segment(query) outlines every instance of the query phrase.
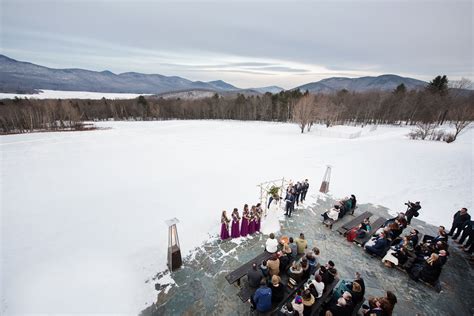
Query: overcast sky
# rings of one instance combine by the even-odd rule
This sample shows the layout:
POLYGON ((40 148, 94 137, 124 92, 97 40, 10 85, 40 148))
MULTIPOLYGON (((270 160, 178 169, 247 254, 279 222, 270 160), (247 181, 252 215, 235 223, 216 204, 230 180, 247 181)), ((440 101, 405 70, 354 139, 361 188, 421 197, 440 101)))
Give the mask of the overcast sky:
POLYGON ((53 1, 29 0, 1 0, 1 53, 13 58, 56 68, 84 68, 94 70, 109 70, 117 73, 131 71, 181 76, 189 79, 206 81, 221 79, 242 88, 272 85, 278 85, 287 88, 333 76, 355 77, 391 73, 427 80, 438 74, 446 74, 450 79, 473 78, 473 1, 330 1, 326 2, 306 1, 273 2, 269 1, 124 1, 73 0, 53 1))

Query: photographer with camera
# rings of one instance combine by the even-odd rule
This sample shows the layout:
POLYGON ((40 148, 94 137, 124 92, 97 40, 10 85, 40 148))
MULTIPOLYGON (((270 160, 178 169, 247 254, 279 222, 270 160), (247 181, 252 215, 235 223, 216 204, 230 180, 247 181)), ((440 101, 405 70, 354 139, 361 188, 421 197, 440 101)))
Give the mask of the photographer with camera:
POLYGON ((421 208, 420 202, 418 201, 415 203, 408 201, 408 202, 404 204, 407 205, 407 210, 405 213, 405 214, 407 218, 407 224, 409 225, 411 224, 411 220, 413 217, 417 217, 419 216, 419 212, 418 212, 421 208))

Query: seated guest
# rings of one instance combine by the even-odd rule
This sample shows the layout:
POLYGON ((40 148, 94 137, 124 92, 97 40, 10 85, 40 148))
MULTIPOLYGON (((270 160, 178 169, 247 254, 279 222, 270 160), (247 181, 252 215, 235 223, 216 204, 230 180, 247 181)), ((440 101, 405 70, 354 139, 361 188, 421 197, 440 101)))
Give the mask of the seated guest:
POLYGON ((305 257, 309 265, 309 270, 310 275, 313 275, 316 270, 316 258, 313 252, 308 252, 305 257))
POLYGON ((382 261, 385 265, 389 267, 401 265, 405 264, 408 259, 408 252, 413 250, 413 248, 408 238, 409 237, 403 237, 402 244, 398 244, 390 248, 382 259, 382 261))
POLYGON ((313 283, 309 283, 309 285, 307 284, 304 289, 307 290, 309 290, 311 294, 312 294, 315 299, 317 298, 318 294, 318 293, 313 283))
POLYGON ((291 256, 292 258, 292 250, 289 244, 290 243, 284 243, 283 245, 282 252, 290 258, 291 256))
POLYGON ((400 236, 403 231, 403 228, 400 227, 398 220, 395 220, 395 222, 390 224, 388 227, 390 228, 390 230, 388 238, 393 241, 394 240, 400 236))
POLYGON ((438 254, 439 255, 439 259, 438 259, 443 267, 445 263, 446 263, 448 258, 448 254, 446 250, 440 250, 438 254))
POLYGON ((361 288, 361 291, 363 297, 365 294, 365 284, 364 280, 361 276, 359 272, 356 272, 355 274, 355 278, 353 282, 355 282, 359 284, 361 288))
POLYGON ((373 246, 376 242, 382 233, 386 236, 389 234, 390 230, 388 227, 384 227, 386 228, 379 228, 374 234, 364 245, 364 247, 369 246, 373 246))
POLYGON ((364 290, 362 286, 363 284, 365 288, 364 282, 357 271, 356 274, 356 278, 352 281, 342 281, 339 285, 334 291, 333 296, 333 300, 338 298, 343 295, 344 292, 348 292, 351 294, 351 298, 353 305, 356 305, 363 300, 364 296, 364 290))
POLYGON ((280 271, 279 269, 280 265, 280 261, 277 254, 273 254, 271 258, 267 261, 268 273, 269 271, 269 276, 279 275, 280 271))
POLYGON ((290 262, 290 257, 282 252, 278 252, 279 259, 280 261, 280 265, 279 270, 282 271, 286 271, 290 262))
POLYGON ((439 258, 439 254, 434 253, 422 264, 418 264, 412 267, 412 269, 408 272, 411 278, 416 281, 420 279, 420 278, 424 281, 434 285, 438 279, 442 269, 443 263, 439 258))
POLYGON ((294 262, 293 263, 289 270, 289 277, 290 277, 296 281, 296 283, 299 283, 302 279, 303 270, 300 263, 294 262))
POLYGON ((419 237, 419 231, 415 229, 412 229, 407 237, 410 241, 412 245, 413 248, 417 246, 418 245, 419 237))
POLYGON ((361 224, 361 229, 366 230, 364 231, 369 232, 371 229, 370 217, 366 217, 368 218, 365 218, 361 224))
POLYGON ((381 257, 383 257, 384 256, 387 249, 390 245, 384 233, 383 233, 374 241, 376 242, 372 245, 368 245, 370 246, 365 245, 365 249, 369 254, 374 255, 381 257))
POLYGON ((294 241, 293 237, 290 237, 289 240, 289 245, 291 250, 291 254, 294 260, 295 257, 296 259, 297 253, 297 246, 294 242, 294 241))
POLYGON ((296 295, 295 299, 292 302, 292 306, 295 312, 296 311, 298 314, 298 316, 303 316, 304 311, 304 307, 302 298, 300 295, 296 295))
POLYGON ((294 316, 298 313, 294 311, 294 310, 291 302, 289 302, 281 308, 278 315, 281 316, 294 316))
POLYGON ((310 267, 308 262, 305 257, 301 261, 301 266, 303 271, 302 274, 302 278, 303 280, 307 280, 310 276, 310 267))
POLYGON ((247 273, 248 283, 250 288, 258 288, 260 285, 261 281, 263 277, 262 273, 257 268, 257 263, 253 263, 252 266, 252 267, 247 273))
POLYGON ((316 298, 320 298, 323 294, 324 288, 325 288, 325 284, 323 283, 322 278, 320 274, 316 274, 314 280, 311 280, 309 284, 313 286, 316 292, 317 293, 313 294, 316 298))
POLYGON ((448 240, 448 235, 446 231, 444 226, 439 226, 438 233, 439 234, 435 237, 429 235, 425 235, 423 239, 423 243, 429 242, 431 243, 435 243, 439 241, 447 242, 448 240))
POLYGON ((339 214, 339 218, 341 218, 349 212, 352 211, 352 200, 348 197, 347 196, 339 202, 341 206, 341 208, 340 206, 341 211, 339 214))
POLYGON ((356 305, 360 303, 364 298, 364 296, 362 292, 362 289, 359 283, 357 282, 352 282, 352 286, 350 290, 352 297, 353 304, 356 305))
POLYGON ((397 302, 397 298, 391 291, 387 291, 386 295, 383 297, 379 297, 377 298, 373 297, 369 299, 369 306, 364 305, 362 306, 363 310, 363 316, 391 316, 393 312, 394 306, 397 302))
POLYGON ((334 205, 334 207, 322 214, 321 215, 323 216, 324 220, 331 220, 336 221, 339 219, 340 211, 340 206, 338 205, 334 205))
POLYGON ((366 245, 364 246, 366 250, 369 254, 372 254, 377 256, 382 257, 384 256, 388 246, 389 246, 389 243, 384 233, 381 233, 373 245, 369 245, 369 246, 366 245))
POLYGON ((278 249, 278 242, 275 238, 274 232, 269 235, 269 237, 266 242, 266 245, 265 250, 270 253, 276 253, 278 249))
POLYGON ((346 239, 351 242, 355 239, 357 238, 361 238, 365 237, 370 230, 371 229, 370 222, 369 218, 367 218, 357 226, 351 229, 350 231, 346 232, 346 239))
POLYGON ((327 287, 334 282, 334 280, 337 274, 337 271, 335 267, 334 262, 330 261, 328 261, 328 263, 320 268, 319 273, 321 275, 323 283, 325 284, 325 287, 327 287))
POLYGON ((312 250, 316 261, 315 263, 316 269, 319 269, 320 261, 320 252, 319 248, 315 247, 312 250))
POLYGON ((352 315, 352 313, 355 307, 353 302, 352 299, 352 295, 350 292, 346 291, 345 291, 342 296, 346 302, 345 308, 348 315, 352 315))
POLYGON ((269 286, 272 291, 272 302, 275 303, 279 303, 283 300, 285 292, 285 289, 283 285, 279 276, 274 275, 272 277, 270 286, 269 286))
POLYGON ((384 312, 384 315, 391 316, 393 312, 394 307, 397 302, 397 298, 393 292, 389 291, 387 291, 385 297, 379 298, 379 301, 381 301, 381 305, 384 312))
POLYGON ((312 307, 315 302, 315 298, 314 297, 309 290, 305 290, 303 293, 302 297, 303 307, 304 305, 303 314, 305 316, 310 316, 312 312, 312 307))
POLYGON ((387 227, 392 223, 396 222, 397 220, 397 223, 401 228, 403 231, 407 226, 407 222, 405 214, 402 212, 398 214, 397 217, 391 218, 385 221, 382 227, 387 227))
POLYGON ((264 260, 260 266, 260 270, 262 273, 262 274, 265 278, 268 277, 269 273, 267 264, 267 260, 264 260))
POLYGON ((256 291, 253 297, 252 298, 252 303, 254 307, 257 311, 261 313, 265 313, 270 311, 272 307, 272 290, 268 287, 267 286, 265 280, 262 280, 260 286, 256 291))
POLYGON ((347 313, 346 304, 346 300, 342 297, 340 297, 337 301, 330 304, 329 308, 325 315, 326 316, 349 316, 351 315, 347 313))
POLYGON ((300 236, 295 241, 297 248, 297 254, 300 255, 305 253, 305 251, 308 247, 308 243, 303 233, 300 233, 300 236))
POLYGON ((438 279, 441 272, 442 268, 446 261, 439 258, 442 257, 438 254, 433 253, 430 257, 431 258, 427 259, 425 264, 422 270, 421 269, 420 278, 422 279, 426 282, 434 284, 437 279, 438 279))

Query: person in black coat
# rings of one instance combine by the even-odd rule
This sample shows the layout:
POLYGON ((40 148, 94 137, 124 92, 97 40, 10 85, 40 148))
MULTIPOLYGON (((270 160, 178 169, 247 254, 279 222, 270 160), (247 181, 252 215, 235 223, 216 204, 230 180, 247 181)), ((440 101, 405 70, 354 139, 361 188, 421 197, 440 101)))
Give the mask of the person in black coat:
POLYGON ((474 228, 474 221, 471 220, 465 225, 460 239, 458 240, 460 241, 454 241, 462 245, 468 236, 470 241, 472 237, 471 238, 474 228))
POLYGON ((357 202, 356 198, 354 194, 353 195, 352 193, 350 198, 352 202, 351 206, 352 204, 352 210, 355 210, 357 202))
POLYGON ((303 186, 302 189, 301 198, 301 202, 304 202, 306 197, 306 195, 309 189, 309 184, 308 179, 305 179, 305 180, 302 185, 303 186))
POLYGON ((459 236, 462 230, 467 224, 471 219, 471 218, 466 208, 462 208, 457 212, 455 213, 453 217, 453 221, 451 229, 449 233, 449 236, 453 236, 453 239, 457 239, 459 236), (456 229, 456 233, 454 235, 454 233, 456 229))
MULTIPOLYGON (((290 258, 287 254, 281 253, 280 258, 279 256, 280 264, 279 270, 282 271, 286 271, 288 267, 290 262, 290 258)), ((291 256, 291 253, 290 254, 291 256)))
POLYGON ((325 289, 326 288, 331 284, 333 283, 337 274, 337 271, 335 267, 334 262, 330 261, 326 264, 327 265, 321 267, 319 271, 320 276, 321 274, 322 281, 325 285, 325 289))
POLYGON ((298 181, 295 186, 295 201, 297 206, 299 205, 301 194, 303 190, 303 187, 302 183, 298 181))
POLYGON ((439 277, 441 273, 443 265, 443 261, 439 259, 439 255, 435 254, 432 254, 430 258, 425 262, 423 267, 421 271, 420 272, 419 276, 422 280, 431 284, 435 284, 439 277))
POLYGON ((295 196, 290 192, 286 194, 285 201, 285 215, 291 217, 291 214, 294 208, 295 198, 295 196))
POLYGON ((283 300, 285 293, 285 288, 281 281, 280 277, 276 275, 273 275, 269 286, 272 291, 272 302, 275 303, 279 303, 283 300))
POLYGON ((260 285, 261 281, 263 277, 262 273, 257 268, 257 264, 253 262, 252 267, 247 273, 247 275, 249 287, 254 288, 258 288, 260 285))
POLYGON ((418 212, 421 208, 420 202, 418 201, 414 203, 409 201, 408 203, 404 203, 407 205, 408 209, 405 214, 407 219, 407 224, 409 225, 411 224, 411 220, 413 217, 417 217, 419 214, 419 212, 418 212))

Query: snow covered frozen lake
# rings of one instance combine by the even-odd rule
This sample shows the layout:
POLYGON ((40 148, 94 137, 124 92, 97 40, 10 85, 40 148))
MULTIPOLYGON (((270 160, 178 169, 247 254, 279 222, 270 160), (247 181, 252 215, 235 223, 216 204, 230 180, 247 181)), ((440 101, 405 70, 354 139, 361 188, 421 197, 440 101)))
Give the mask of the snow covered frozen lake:
POLYGON ((1 251, 2 314, 27 313, 118 313, 137 314, 157 297, 153 282, 144 283, 166 266, 167 235, 166 218, 177 217, 181 222, 178 227, 183 256, 219 231, 220 211, 255 203, 260 195, 256 184, 283 177, 298 180, 306 178, 310 179, 310 195, 317 193, 327 164, 333 167, 329 193, 336 197, 341 197, 354 193, 360 202, 384 205, 394 212, 404 210, 403 202, 420 200, 423 207, 419 218, 430 223, 450 225, 453 212, 463 206, 472 209, 473 183, 473 128, 467 131, 454 143, 409 140, 406 136, 410 129, 405 127, 380 127, 373 131, 364 127, 360 138, 330 137, 330 129, 337 135, 358 132, 360 128, 348 127, 318 128, 313 132, 301 135, 296 125, 275 123, 224 121, 168 121, 164 122, 103 122, 96 125, 113 129, 81 132, 44 133, 2 136, 0 146, 1 162, 1 251))
POLYGON ((0 93, 0 99, 13 99, 16 97, 20 98, 39 99, 100 99, 104 98, 109 99, 132 99, 136 98, 141 95, 145 96, 150 94, 119 93, 90 92, 86 91, 71 91, 49 90, 41 90, 42 92, 35 94, 26 94, 4 93, 0 93))

